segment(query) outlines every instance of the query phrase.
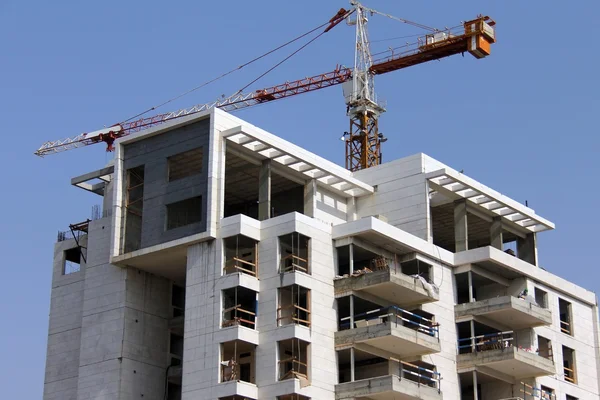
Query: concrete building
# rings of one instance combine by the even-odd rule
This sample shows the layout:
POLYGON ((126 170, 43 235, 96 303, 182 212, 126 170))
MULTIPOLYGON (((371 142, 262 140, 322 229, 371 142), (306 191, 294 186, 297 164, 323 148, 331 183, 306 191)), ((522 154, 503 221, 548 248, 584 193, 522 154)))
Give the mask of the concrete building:
POLYGON ((244 400, 417 399, 499 400, 504 399, 598 399, 600 374, 598 307, 595 294, 542 269, 538 264, 536 236, 555 226, 525 206, 421 153, 354 173, 222 111, 215 109, 127 137, 118 143, 114 161, 98 170, 71 180, 73 184, 103 197, 103 210, 96 219, 72 226, 72 232, 61 234, 55 248, 44 399, 244 400))

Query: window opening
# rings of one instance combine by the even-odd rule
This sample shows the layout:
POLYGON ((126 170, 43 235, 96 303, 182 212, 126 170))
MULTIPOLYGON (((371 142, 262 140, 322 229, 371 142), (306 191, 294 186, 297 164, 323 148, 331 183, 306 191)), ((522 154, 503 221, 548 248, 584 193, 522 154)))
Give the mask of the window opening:
POLYGON ((546 400, 556 400, 555 390, 551 388, 542 385, 539 390, 538 392, 540 396, 541 399, 546 400))
POLYGON ((238 340, 221 344, 221 382, 238 381, 242 381, 250 383, 255 383, 255 376, 254 353, 255 345, 238 340))
POLYGON ((544 337, 538 335, 538 351, 539 355, 552 361, 553 361, 553 353, 551 340, 548 339, 544 337))
POLYGON ((203 147, 197 148, 174 155, 167 158, 168 166, 168 181, 170 182, 191 176, 200 174, 202 170, 203 154, 203 147))
POLYGON ((137 250, 141 248, 142 219, 143 211, 144 178, 145 170, 143 165, 127 170, 127 188, 125 224, 125 236, 124 251, 125 253, 137 250))
POLYGON ((547 292, 539 288, 535 287, 534 289, 535 301, 540 307, 544 308, 548 308, 547 299, 547 292))
POLYGON ((71 274, 80 271, 82 254, 79 247, 75 247, 64 251, 63 255, 64 259, 63 270, 63 275, 71 274))
POLYGON ((572 319, 571 310, 571 303, 563 299, 559 299, 560 328, 562 332, 569 335, 573 335, 572 319))
POLYGON ((223 299, 222 328, 240 325, 251 329, 255 329, 256 319, 256 315, 257 293, 251 290, 243 287, 237 287, 223 290, 223 299))
POLYGON ((293 285, 278 289, 279 298, 278 301, 279 306, 277 310, 277 316, 278 326, 282 326, 292 324, 296 324, 310 327, 311 312, 310 311, 310 290, 298 285, 293 285))
POLYGON ((279 371, 279 380, 296 379, 307 382, 308 380, 308 343, 295 338, 279 342, 279 359, 278 363, 279 371))
POLYGON ((167 215, 166 230, 170 230, 200 222, 201 222, 202 200, 202 196, 199 196, 172 203, 166 205, 167 215))
POLYGON ((280 237, 281 258, 280 273, 300 271, 305 273, 309 273, 309 238, 299 233, 296 232, 280 237))
POLYGON ((223 270, 225 275, 238 272, 245 273, 256 277, 258 272, 258 242, 242 235, 238 235, 224 239, 225 255, 225 262, 223 270))
POLYGON ((563 363, 564 377, 565 380, 576 385, 577 381, 575 363, 575 351, 572 349, 565 346, 562 346, 563 363))

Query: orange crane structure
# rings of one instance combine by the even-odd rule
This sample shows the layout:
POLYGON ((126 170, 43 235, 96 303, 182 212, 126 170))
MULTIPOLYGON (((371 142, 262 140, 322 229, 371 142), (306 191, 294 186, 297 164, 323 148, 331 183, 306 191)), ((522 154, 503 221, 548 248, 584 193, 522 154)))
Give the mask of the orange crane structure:
POLYGON ((479 59, 490 55, 491 44, 495 43, 495 23, 489 16, 479 16, 455 27, 442 30, 431 28, 389 15, 364 6, 356 0, 351 0, 351 10, 340 9, 336 15, 328 21, 327 26, 321 34, 327 32, 344 20, 350 25, 356 27, 355 59, 353 68, 338 66, 333 71, 246 93, 238 92, 231 96, 211 102, 175 111, 118 123, 106 128, 65 139, 44 143, 34 154, 43 156, 102 142, 107 143, 107 151, 113 151, 113 141, 130 134, 189 115, 215 108, 232 111, 333 86, 342 84, 347 112, 350 122, 349 128, 342 137, 345 142, 345 165, 351 172, 379 165, 382 161, 381 144, 387 139, 379 132, 378 118, 386 110, 377 102, 374 89, 374 76, 383 74, 431 61, 467 52, 479 59), (382 53, 371 54, 367 28, 368 16, 378 14, 430 31, 415 42, 401 47, 397 53, 392 49, 382 53))

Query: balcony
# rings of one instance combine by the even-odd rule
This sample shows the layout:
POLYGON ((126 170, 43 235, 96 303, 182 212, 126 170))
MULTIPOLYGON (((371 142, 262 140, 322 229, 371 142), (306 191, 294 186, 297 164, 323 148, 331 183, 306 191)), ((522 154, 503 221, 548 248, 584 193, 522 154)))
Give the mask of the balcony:
POLYGON ((423 304, 433 302, 439 300, 439 295, 432 285, 417 276, 411 276, 395 270, 392 268, 385 268, 381 270, 376 270, 371 272, 357 273, 351 275, 334 281, 334 286, 336 297, 342 297, 352 291, 363 292, 378 297, 394 304, 411 305, 423 304))
POLYGON ((489 320, 510 328, 516 330, 535 327, 552 324, 552 316, 551 311, 527 300, 511 296, 503 296, 469 303, 459 304, 455 306, 455 315, 457 320, 462 317, 473 316, 482 316, 489 320))
POLYGON ((441 379, 440 374, 429 368, 426 368, 413 364, 401 362, 398 374, 373 377, 357 380, 353 382, 340 383, 335 387, 336 399, 364 399, 387 400, 415 400, 419 399, 428 400, 437 400, 442 399, 442 395, 439 389, 439 384, 441 379))
POLYGON ((351 317, 345 317, 340 320, 340 331, 335 333, 335 344, 337 348, 344 348, 358 344, 366 345, 374 348, 392 353, 401 358, 406 357, 435 353, 440 351, 440 345, 438 335, 438 325, 432 320, 394 306, 367 311, 363 313, 355 315, 353 319, 355 327, 351 327, 351 317))
POLYGON ((517 346, 515 333, 511 331, 481 335, 458 340, 458 353, 457 362, 459 373, 472 368, 485 367, 515 379, 523 379, 556 374, 554 362, 550 359, 542 356, 532 349, 517 346))

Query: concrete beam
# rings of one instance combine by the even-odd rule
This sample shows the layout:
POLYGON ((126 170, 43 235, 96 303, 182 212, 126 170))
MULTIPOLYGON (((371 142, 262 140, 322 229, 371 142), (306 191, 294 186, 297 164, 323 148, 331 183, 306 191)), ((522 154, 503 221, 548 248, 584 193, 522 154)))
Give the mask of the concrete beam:
POLYGON ((468 250, 468 235, 467 212, 467 205, 466 200, 458 200, 454 202, 454 222, 455 244, 455 252, 458 252, 468 250))
POLYGON ((258 219, 262 221, 270 218, 271 210, 271 159, 266 159, 262 161, 261 168, 259 176, 259 217, 258 219))

